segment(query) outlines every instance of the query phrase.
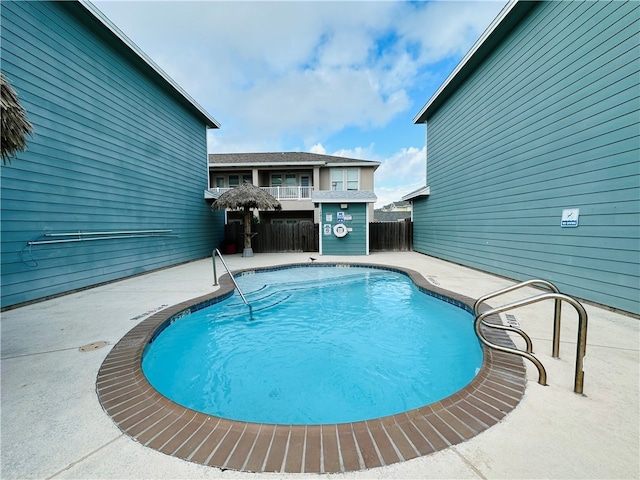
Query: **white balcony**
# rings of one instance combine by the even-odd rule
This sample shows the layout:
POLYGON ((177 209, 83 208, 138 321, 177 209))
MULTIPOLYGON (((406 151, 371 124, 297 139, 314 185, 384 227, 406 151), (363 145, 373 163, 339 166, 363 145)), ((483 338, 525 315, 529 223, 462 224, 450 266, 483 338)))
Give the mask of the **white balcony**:
MULTIPOLYGON (((283 187, 259 187, 279 200, 305 200, 309 201, 311 198, 311 193, 313 189, 311 186, 287 186, 283 187)), ((231 188, 221 188, 216 187, 208 189, 208 193, 213 195, 214 193, 216 198, 221 194, 227 191, 231 190, 231 188)))
POLYGON ((312 187, 308 186, 282 186, 280 187, 260 187, 265 191, 270 194, 278 200, 310 200, 311 196, 312 187))

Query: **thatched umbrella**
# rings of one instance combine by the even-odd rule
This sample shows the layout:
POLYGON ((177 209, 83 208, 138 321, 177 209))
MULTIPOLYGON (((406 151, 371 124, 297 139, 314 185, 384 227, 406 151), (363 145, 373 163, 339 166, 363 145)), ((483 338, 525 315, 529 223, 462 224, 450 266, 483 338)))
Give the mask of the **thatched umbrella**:
POLYGON ((274 197, 262 189, 248 182, 244 182, 239 186, 234 188, 224 193, 213 203, 212 207, 219 210, 224 209, 244 209, 244 245, 243 256, 248 257, 253 255, 253 251, 251 245, 251 238, 255 235, 251 231, 251 209, 256 208, 260 210, 281 210, 281 203, 274 197))
POLYGON ((26 118, 26 113, 20 104, 16 93, 5 77, 0 72, 0 92, 1 114, 1 154, 3 165, 19 152, 25 150, 26 146, 26 135, 31 135, 32 131, 32 126, 26 118))

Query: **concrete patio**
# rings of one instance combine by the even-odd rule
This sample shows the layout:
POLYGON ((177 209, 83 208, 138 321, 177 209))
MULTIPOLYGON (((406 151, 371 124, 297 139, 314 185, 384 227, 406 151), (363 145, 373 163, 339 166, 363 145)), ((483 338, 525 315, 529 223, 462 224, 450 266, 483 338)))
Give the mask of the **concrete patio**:
MULTIPOLYGON (((319 474, 244 473, 203 466, 171 457, 140 445, 121 432, 103 410, 96 395, 96 375, 109 350, 126 332, 156 310, 214 291, 212 261, 208 258, 3 312, 1 319, 1 479, 43 478, 197 478, 210 479, 229 478, 311 478, 319 474), (99 341, 108 342, 105 348, 82 352, 79 347, 99 341)), ((380 468, 351 473, 323 475, 347 479, 370 478, 563 478, 640 479, 639 440, 640 319, 584 303, 589 315, 587 354, 585 360, 584 396, 573 393, 577 329, 577 316, 570 305, 563 306, 560 359, 551 358, 552 317, 553 301, 512 311, 523 328, 532 337, 536 354, 548 371, 548 387, 537 384, 537 369, 527 361, 528 382, 522 402, 498 424, 470 440, 431 455, 380 468)), ((416 270, 431 282, 474 298, 513 284, 508 280, 412 252, 378 253, 365 257, 315 257, 319 263, 352 262, 402 266, 416 270)), ((236 254, 225 258, 231 269, 309 262, 309 253, 289 254, 258 254, 248 259, 236 254)), ((496 305, 533 294, 538 291, 527 288, 488 303, 496 305)))

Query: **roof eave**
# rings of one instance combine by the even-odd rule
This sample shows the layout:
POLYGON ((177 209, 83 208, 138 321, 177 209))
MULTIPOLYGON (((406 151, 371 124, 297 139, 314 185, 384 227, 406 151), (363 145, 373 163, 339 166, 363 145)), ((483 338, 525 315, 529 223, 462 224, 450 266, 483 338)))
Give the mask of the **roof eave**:
POLYGON ((428 196, 430 195, 430 187, 428 186, 424 186, 402 197, 401 198, 402 201, 409 201, 428 196))
POLYGON ((222 168, 251 168, 272 167, 295 166, 324 166, 326 162, 244 162, 240 163, 240 162, 234 163, 236 162, 217 163, 209 163, 209 167, 222 168))
POLYGON ((174 90, 202 117, 206 124, 207 128, 215 129, 219 129, 221 124, 216 120, 200 105, 179 85, 165 72, 129 38, 96 6, 88 0, 78 0, 78 3, 82 6, 95 18, 103 25, 119 40, 158 75, 174 90))
POLYGON ((425 123, 454 91, 466 80, 482 61, 493 51, 495 47, 505 36, 509 34, 512 30, 529 11, 541 2, 526 0, 509 0, 493 21, 438 89, 415 117, 413 121, 414 124, 425 123))
POLYGON ((367 167, 376 169, 380 166, 381 162, 371 161, 355 161, 353 162, 345 161, 343 162, 326 162, 326 167, 343 167, 347 166, 354 167, 367 167))

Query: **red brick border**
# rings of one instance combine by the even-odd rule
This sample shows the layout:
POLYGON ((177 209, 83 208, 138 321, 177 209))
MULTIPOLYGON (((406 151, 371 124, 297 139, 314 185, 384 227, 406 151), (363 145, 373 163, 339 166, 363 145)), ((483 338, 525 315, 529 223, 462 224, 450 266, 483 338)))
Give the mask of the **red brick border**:
MULTIPOLYGON (((330 473, 362 470, 392 464, 432 453, 467 440, 494 425, 518 405, 524 393, 526 373, 522 358, 484 347, 484 361, 481 370, 472 382, 460 391, 442 400, 408 412, 372 420, 351 423, 322 425, 275 425, 231 421, 191 410, 176 404, 159 393, 148 382, 141 369, 141 359, 145 347, 161 327, 183 312, 216 302, 234 291, 229 276, 221 278, 221 288, 211 294, 167 308, 147 318, 131 330, 113 347, 100 368, 97 379, 97 394, 103 407, 120 429, 141 444, 167 454, 198 463, 226 469, 255 472, 330 473)), ((417 272, 402 268, 360 264, 350 265, 387 269, 407 274, 422 291, 470 310, 473 299, 431 285, 417 272)), ((491 329, 486 335, 494 342, 512 346, 511 339, 502 331, 491 329)), ((256 270, 269 270, 311 265, 297 264, 256 270)), ((489 321, 501 322, 497 317, 489 321)))

